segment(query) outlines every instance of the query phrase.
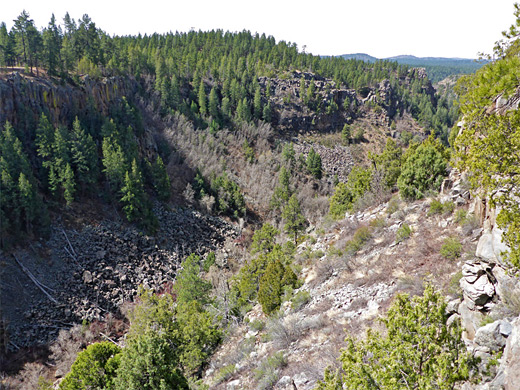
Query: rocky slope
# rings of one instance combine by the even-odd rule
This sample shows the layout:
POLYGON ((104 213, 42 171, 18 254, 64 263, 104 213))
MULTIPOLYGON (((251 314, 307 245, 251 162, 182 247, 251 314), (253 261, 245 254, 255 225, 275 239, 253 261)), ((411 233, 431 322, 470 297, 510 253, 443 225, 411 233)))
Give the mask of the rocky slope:
POLYGON ((219 218, 212 217, 187 209, 167 210, 159 206, 155 209, 162 227, 155 237, 146 236, 134 228, 107 220, 82 226, 76 229, 54 224, 50 240, 33 243, 25 250, 15 250, 14 254, 0 253, 1 300, 3 315, 9 326, 9 346, 11 350, 35 344, 44 344, 54 339, 60 329, 66 329, 75 323, 107 320, 107 316, 121 317, 120 311, 124 303, 132 302, 137 295, 137 291, 140 286, 159 292, 170 289, 181 261, 191 253, 204 254, 214 250, 221 261, 225 261, 225 243, 231 244, 239 233, 235 227, 219 218), (38 281, 30 280, 29 273, 38 281))
POLYGON ((421 293, 423 280, 428 280, 442 290, 449 301, 450 322, 459 317, 465 330, 463 337, 469 351, 481 358, 479 369, 482 382, 463 384, 466 390, 516 389, 520 369, 517 353, 520 330, 520 279, 510 273, 500 254, 504 248, 493 220, 494 212, 485 206, 481 199, 471 199, 462 178, 455 170, 445 184, 438 199, 458 205, 454 213, 433 215, 429 212, 431 199, 400 205, 395 199, 378 207, 350 215, 335 225, 311 232, 307 241, 298 247, 298 262, 302 268, 303 286, 282 307, 278 315, 267 319, 259 306, 249 313, 244 324, 234 332, 215 355, 204 380, 213 389, 251 389, 268 388, 298 390, 313 388, 327 366, 338 367, 339 349, 343 346, 344 332, 361 337, 368 326, 379 327, 378 316, 383 314, 396 292, 421 293), (337 254, 358 228, 364 226, 370 229, 371 237, 357 253, 337 254), (456 237, 462 244, 462 256, 457 260, 449 260, 438 254, 446 237, 456 237), (398 242, 395 234, 403 224, 408 224, 413 232, 410 237, 398 242), (483 227, 470 217, 462 223, 457 217, 457 210, 464 210, 483 222, 483 227))

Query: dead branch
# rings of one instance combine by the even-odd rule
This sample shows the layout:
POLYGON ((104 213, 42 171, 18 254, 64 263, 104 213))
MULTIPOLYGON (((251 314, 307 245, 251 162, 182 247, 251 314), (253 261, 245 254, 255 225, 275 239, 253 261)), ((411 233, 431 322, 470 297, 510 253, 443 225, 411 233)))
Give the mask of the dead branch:
POLYGON ((58 304, 59 304, 57 300, 52 297, 45 289, 44 287, 52 291, 53 290, 45 286, 40 282, 34 276, 17 258, 13 253, 13 257, 22 270, 31 280, 53 303, 58 304))
POLYGON ((74 256, 75 261, 77 257, 77 255, 69 239, 68 238, 67 234, 66 233, 62 227, 62 232, 66 239, 68 243, 72 253, 74 256))
POLYGON ((107 335, 102 332, 100 332, 100 335, 107 339, 107 340, 111 342, 117 346, 121 348, 122 348, 122 345, 121 345, 107 335))

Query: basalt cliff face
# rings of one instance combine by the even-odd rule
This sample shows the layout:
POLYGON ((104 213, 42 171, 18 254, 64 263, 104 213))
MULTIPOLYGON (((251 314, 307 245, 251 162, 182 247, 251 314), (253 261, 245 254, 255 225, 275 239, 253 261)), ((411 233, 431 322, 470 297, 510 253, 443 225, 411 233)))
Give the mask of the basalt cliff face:
POLYGON ((139 88, 139 84, 133 79, 126 77, 113 77, 96 80, 92 79, 88 75, 78 78, 77 84, 71 84, 43 77, 28 77, 17 72, 12 72, 0 77, 0 122, 10 121, 14 127, 37 123, 42 112, 47 114, 52 123, 70 123, 76 116, 84 117, 94 112, 107 116, 110 110, 110 105, 124 97, 133 97, 139 88))

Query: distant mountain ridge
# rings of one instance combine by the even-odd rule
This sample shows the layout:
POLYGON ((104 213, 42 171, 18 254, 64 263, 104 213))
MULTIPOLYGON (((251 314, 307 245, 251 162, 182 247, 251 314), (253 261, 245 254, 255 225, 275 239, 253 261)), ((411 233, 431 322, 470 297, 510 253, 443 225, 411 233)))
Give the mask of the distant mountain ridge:
POLYGON ((411 55, 401 55, 385 58, 378 58, 365 53, 354 53, 337 56, 346 59, 354 59, 372 63, 381 60, 394 61, 398 63, 415 67, 424 67, 432 81, 435 82, 439 81, 451 75, 468 74, 473 73, 484 65, 486 61, 477 62, 475 59, 459 58, 433 57, 418 57, 411 55))

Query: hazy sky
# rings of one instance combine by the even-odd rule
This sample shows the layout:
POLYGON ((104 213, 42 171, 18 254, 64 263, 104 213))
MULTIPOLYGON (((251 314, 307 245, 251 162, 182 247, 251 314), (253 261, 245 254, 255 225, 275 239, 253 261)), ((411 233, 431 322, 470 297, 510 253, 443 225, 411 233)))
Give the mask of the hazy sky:
POLYGON ((277 39, 296 43, 301 50, 305 44, 307 52, 322 55, 335 55, 362 52, 381 58, 404 54, 412 55, 475 58, 478 52, 491 52, 494 42, 501 38, 501 31, 507 29, 514 21, 512 0, 324 0, 306 1, 266 0, 254 2, 239 0, 180 0, 160 1, 156 0, 134 1, 90 0, 84 1, 24 0, 19 3, 15 1, 4 1, 0 9, 0 21, 5 21, 10 29, 13 21, 25 8, 38 27, 46 26, 53 12, 60 23, 67 10, 76 21, 86 12, 99 27, 110 34, 129 34, 178 31, 222 29, 232 31, 248 30, 273 36, 277 39))

